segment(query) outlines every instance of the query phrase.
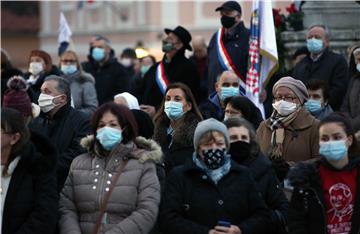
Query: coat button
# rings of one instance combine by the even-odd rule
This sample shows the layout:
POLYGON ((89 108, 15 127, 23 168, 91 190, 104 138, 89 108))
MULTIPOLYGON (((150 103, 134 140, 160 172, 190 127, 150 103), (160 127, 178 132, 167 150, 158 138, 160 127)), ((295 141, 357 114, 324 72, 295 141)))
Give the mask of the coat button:
POLYGON ((118 162, 120 160, 116 159, 115 158, 115 162, 118 162))
POLYGON ((111 179, 112 175, 110 172, 108 175, 111 179))
POLYGON ((218 204, 221 205, 223 205, 224 201, 223 203, 223 200, 218 200, 218 204))
POLYGON ((95 175, 99 175, 99 172, 97 171, 96 170, 95 175))
POLYGON ((207 178, 206 174, 205 176, 204 174, 202 177, 203 180, 206 180, 207 178))
POLYGON ((96 188, 95 184, 92 188, 94 191, 96 188))
POLYGON ((108 186, 107 188, 106 186, 105 191, 107 191, 108 193, 109 189, 108 186))
POLYGON ((99 181, 98 180, 96 177, 94 180, 95 183, 99 181))
POLYGON ((107 184, 111 184, 111 180, 110 182, 108 179, 107 184))
POLYGON ((98 163, 95 167, 98 168, 100 167, 98 163))

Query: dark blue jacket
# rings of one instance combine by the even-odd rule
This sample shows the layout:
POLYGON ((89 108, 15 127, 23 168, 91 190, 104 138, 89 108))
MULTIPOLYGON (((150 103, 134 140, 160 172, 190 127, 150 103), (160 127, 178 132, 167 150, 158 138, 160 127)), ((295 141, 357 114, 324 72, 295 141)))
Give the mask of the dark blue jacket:
MULTIPOLYGON (((246 77, 247 69, 248 58, 249 42, 250 31, 244 26, 243 22, 240 22, 235 29, 235 31, 230 35, 224 35, 223 43, 228 53, 236 67, 244 78, 246 77)), ((208 47, 208 57, 209 61, 208 70, 208 84, 209 92, 207 93, 212 93, 214 90, 214 85, 216 82, 217 76, 223 72, 224 70, 219 62, 217 49, 216 44, 216 32, 212 37, 208 47)))
POLYGON ((217 94, 217 92, 213 92, 209 97, 208 100, 199 106, 199 109, 204 119, 213 118, 214 118, 220 121, 223 121, 224 117, 224 110, 221 106, 219 97, 217 94))

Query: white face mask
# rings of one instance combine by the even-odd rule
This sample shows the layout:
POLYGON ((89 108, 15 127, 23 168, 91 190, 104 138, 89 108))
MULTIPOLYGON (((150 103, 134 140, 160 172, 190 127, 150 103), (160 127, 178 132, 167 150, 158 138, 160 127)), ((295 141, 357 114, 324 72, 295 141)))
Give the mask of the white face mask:
POLYGON ((44 70, 43 65, 41 62, 31 62, 29 66, 29 71, 32 75, 36 76, 37 75, 44 70))
POLYGON ((297 108, 297 104, 295 103, 289 102, 282 100, 278 101, 277 101, 271 105, 273 106, 273 107, 280 115, 285 116, 286 116, 294 112, 297 108))
POLYGON ((55 96, 55 97, 50 95, 41 93, 38 100, 38 103, 42 112, 46 113, 50 111, 56 107, 58 105, 54 103, 54 99, 61 96, 62 95, 55 96))
POLYGON ((122 58, 120 61, 121 64, 126 67, 130 67, 132 64, 132 60, 129 58, 122 58))

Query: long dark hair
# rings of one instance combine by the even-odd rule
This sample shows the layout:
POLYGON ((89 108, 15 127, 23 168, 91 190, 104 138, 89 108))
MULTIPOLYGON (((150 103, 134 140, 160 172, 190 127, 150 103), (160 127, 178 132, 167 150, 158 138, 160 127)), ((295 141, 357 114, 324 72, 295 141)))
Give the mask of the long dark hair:
POLYGON ((1 127, 2 131, 6 134, 13 134, 18 133, 20 134, 20 138, 11 148, 10 154, 8 160, 5 165, 4 168, 3 175, 7 174, 7 170, 9 165, 16 157, 20 155, 25 145, 29 140, 30 136, 29 130, 25 123, 25 120, 22 114, 18 111, 14 109, 10 108, 1 108, 1 127))
POLYGON ((188 86, 180 82, 176 82, 169 85, 166 90, 165 93, 161 106, 156 114, 154 118, 154 122, 157 123, 164 123, 169 126, 170 121, 168 117, 166 115, 164 111, 165 97, 167 92, 172 89, 180 89, 184 92, 186 101, 189 103, 191 103, 192 107, 186 114, 185 112, 184 120, 185 122, 189 122, 194 116, 193 116, 194 114, 199 121, 203 119, 198 107, 195 99, 193 94, 188 86), (192 113, 193 115, 190 114, 192 113))

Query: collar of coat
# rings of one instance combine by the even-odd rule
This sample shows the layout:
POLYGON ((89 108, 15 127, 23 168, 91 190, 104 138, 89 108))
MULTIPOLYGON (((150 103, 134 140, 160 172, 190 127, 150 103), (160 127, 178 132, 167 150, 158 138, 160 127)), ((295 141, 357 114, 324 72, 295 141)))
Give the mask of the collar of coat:
MULTIPOLYGON (((135 141, 128 142, 127 144, 121 144, 110 153, 117 152, 122 153, 122 151, 131 151, 131 157, 139 160, 140 163, 143 163, 147 161, 152 161, 155 163, 162 163, 163 154, 160 146, 153 140, 147 139, 143 137, 136 137, 135 141)), ((95 139, 94 135, 89 135, 89 136, 82 138, 80 144, 83 148, 87 149, 91 154, 96 154, 96 152, 92 152, 91 146, 93 145, 95 139)))
MULTIPOLYGON (((204 172, 203 170, 196 165, 193 161, 194 160, 187 160, 183 166, 184 173, 194 171, 204 172)), ((236 163, 235 162, 231 160, 231 165, 230 170, 228 174, 232 171, 241 172, 248 171, 248 169, 246 167, 236 163)), ((250 173, 249 171, 248 173, 250 173)))
MULTIPOLYGON (((287 129, 294 130, 303 130, 311 127, 317 120, 302 106, 297 116, 296 117, 290 124, 287 128, 287 129)), ((265 121, 267 127, 270 128, 270 118, 265 121)))

